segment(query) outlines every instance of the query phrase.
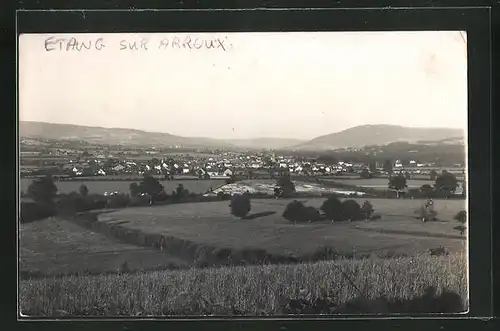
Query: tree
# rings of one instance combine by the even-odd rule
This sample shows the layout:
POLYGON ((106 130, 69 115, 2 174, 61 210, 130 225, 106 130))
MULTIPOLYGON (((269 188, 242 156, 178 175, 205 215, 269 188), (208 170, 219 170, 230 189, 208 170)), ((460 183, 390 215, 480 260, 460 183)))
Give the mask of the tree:
POLYGON ((52 202, 52 200, 57 194, 58 189, 53 180, 52 176, 47 176, 34 180, 30 185, 27 190, 27 195, 37 202, 48 203, 52 202))
POLYGON ((433 169, 430 173, 430 179, 431 181, 435 181, 437 177, 438 174, 436 170, 433 169))
POLYGON ((290 221, 295 222, 299 222, 303 221, 304 217, 303 216, 305 207, 303 203, 299 201, 295 200, 294 200, 287 205, 282 215, 284 218, 290 221))
POLYGON ((392 175, 393 165, 391 160, 387 160, 384 162, 383 169, 383 170, 387 172, 390 175, 392 175))
POLYGON ((362 219, 363 215, 361 208, 361 207, 357 201, 353 200, 346 200, 342 202, 342 210, 344 218, 345 219, 351 221, 362 219))
POLYGON ((447 197, 451 195, 455 192, 458 185, 458 183, 455 175, 449 172, 443 170, 442 174, 437 177, 435 183, 435 188, 437 192, 443 192, 446 196, 447 197))
POLYGON ((319 211, 315 208, 311 206, 307 206, 302 209, 303 217, 308 222, 315 222, 321 220, 321 216, 319 211))
POLYGON ((461 232, 459 233, 462 235, 463 235, 466 229, 466 227, 465 225, 467 221, 467 214, 465 210, 461 210, 454 216, 454 220, 455 220, 460 223, 460 225, 453 228, 455 229, 461 232))
POLYGON ((369 165, 369 170, 371 173, 375 173, 377 172, 377 168, 376 163, 375 161, 371 161, 369 165))
POLYGON ((400 196, 401 191, 403 191, 407 186, 407 181, 406 177, 400 174, 398 175, 390 178, 388 187, 391 189, 395 190, 397 193, 397 198, 401 197, 400 196))
POLYGON ((292 194, 296 191, 295 185, 291 180, 290 174, 286 171, 278 180, 276 185, 282 190, 283 197, 284 196, 288 196, 292 194))
POLYGON ((433 196, 434 192, 434 190, 432 186, 428 184, 425 184, 420 187, 420 191, 423 196, 427 198, 431 198, 433 196))
POLYGON ((159 182, 157 179, 149 175, 145 175, 143 179, 138 186, 138 192, 147 194, 150 198, 152 203, 155 201, 156 197, 164 193, 164 188, 159 182))
POLYGON ((79 192, 81 195, 81 196, 85 197, 87 196, 89 191, 88 187, 84 184, 82 184, 79 188, 79 192))
POLYGON ((366 169, 363 169, 360 173, 360 177, 364 179, 368 179, 373 177, 372 176, 369 170, 365 168, 366 169))
POLYGON ((325 200, 321 206, 320 209, 330 221, 341 221, 342 219, 342 202, 336 197, 331 196, 326 200, 325 200))
POLYGON ((244 195, 234 195, 231 200, 230 204, 231 214, 237 217, 243 218, 248 215, 251 209, 251 205, 249 196, 246 194, 242 194, 244 195))
POLYGON ((366 200, 361 207, 361 210, 366 220, 369 220, 371 217, 374 211, 373 205, 367 200, 366 200))

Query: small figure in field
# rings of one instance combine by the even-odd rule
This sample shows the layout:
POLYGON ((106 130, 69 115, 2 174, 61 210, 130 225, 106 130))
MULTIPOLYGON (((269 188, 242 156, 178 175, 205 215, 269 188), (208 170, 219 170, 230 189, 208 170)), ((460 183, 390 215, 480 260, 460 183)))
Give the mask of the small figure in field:
POLYGON ((278 187, 275 187, 274 189, 274 193, 275 199, 278 199, 282 197, 283 193, 283 189, 278 187))
POLYGON ((428 199, 424 206, 424 214, 422 218, 423 223, 424 222, 432 220, 435 220, 436 212, 435 214, 434 207, 434 203, 432 199, 428 199))

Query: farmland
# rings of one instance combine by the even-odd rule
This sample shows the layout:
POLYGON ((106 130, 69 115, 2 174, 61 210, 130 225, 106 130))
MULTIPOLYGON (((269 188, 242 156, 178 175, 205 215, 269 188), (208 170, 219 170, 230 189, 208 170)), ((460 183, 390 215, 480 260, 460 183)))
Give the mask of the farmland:
MULTIPOLYGON (((25 273, 46 275, 79 274, 60 277, 24 278, 19 283, 21 312, 31 316, 70 316, 93 315, 103 316, 192 315, 208 314, 225 315, 273 315, 290 313, 290 299, 305 298, 312 300, 333 297, 335 308, 329 313, 362 312, 434 312, 442 308, 421 303, 414 306, 387 302, 394 300, 417 300, 431 286, 438 294, 449 291, 456 297, 444 305, 448 312, 460 312, 467 308, 466 239, 455 230, 453 216, 460 210, 466 209, 465 200, 435 200, 438 221, 424 223, 416 219, 415 212, 424 201, 416 199, 356 199, 359 203, 369 200, 382 218, 374 221, 338 222, 321 221, 316 223, 294 224, 284 219, 282 214, 290 199, 255 199, 251 200, 252 209, 247 218, 241 219, 230 215, 229 201, 200 202, 129 208, 100 212, 90 228, 71 220, 49 219, 20 225, 20 270, 25 273), (197 268, 197 261, 182 252, 192 248, 209 262, 208 251, 245 252, 246 256, 253 250, 261 250, 271 255, 293 257, 301 261, 326 247, 335 251, 341 259, 285 265, 270 264, 238 266, 213 263, 204 268, 197 268), (170 245, 162 252, 140 241, 151 235, 174 238, 183 242, 176 249, 170 245), (446 256, 429 256, 429 249, 443 247, 452 254, 446 256), (369 303, 352 307, 352 303, 361 297, 369 303), (363 256, 369 259, 342 259, 363 256), (128 233, 141 234, 134 237, 128 233)), ((242 181, 224 187, 227 192, 238 192, 245 188, 266 192, 272 188, 273 181, 242 181)), ((298 192, 323 191, 316 184, 296 182, 298 192)), ((326 198, 302 198, 305 205, 319 208, 326 198)), ((169 184, 197 185, 211 180, 164 181, 169 184)), ((57 186, 72 183, 77 191, 82 182, 56 182, 57 186)), ((92 184, 120 184, 124 182, 92 182, 87 183, 92 192, 92 184)))
MULTIPOLYGON (((452 219, 458 211, 466 208, 463 200, 436 201, 436 209, 440 221, 423 223, 415 218, 415 211, 422 205, 422 200, 397 200, 375 199, 371 200, 376 212, 382 216, 382 220, 371 222, 336 223, 324 222, 294 225, 281 217, 288 200, 253 199, 251 213, 249 219, 241 220, 230 215, 228 201, 197 203, 195 208, 185 204, 140 208, 129 208, 98 216, 100 222, 120 222, 121 226, 144 233, 152 233, 160 235, 170 236, 203 245, 234 249, 259 248, 273 254, 300 256, 311 253, 322 247, 331 247, 339 253, 350 254, 354 250, 360 254, 376 253, 381 255, 392 254, 411 255, 426 252, 431 248, 442 246, 453 252, 463 252, 466 241, 452 228, 457 224, 452 219)), ((318 208, 325 199, 301 199, 308 205, 318 208)))
POLYGON ((175 265, 182 265, 182 261, 174 257, 163 254, 155 250, 121 243, 103 235, 83 228, 69 221, 56 219, 47 219, 45 220, 21 225, 20 238, 20 270, 24 272, 39 273, 46 275, 52 275, 88 272, 95 273, 118 271, 125 261, 130 270, 142 270, 153 269, 175 265))
POLYGON ((467 309, 467 275, 466 258, 462 253, 443 257, 421 256, 383 260, 375 259, 310 263, 294 265, 276 265, 198 269, 174 271, 158 271, 136 274, 128 274, 39 279, 20 281, 20 309, 24 314, 32 316, 120 316, 211 315, 283 315, 291 312, 284 309, 289 299, 302 299, 333 298, 335 309, 321 313, 418 313, 443 311, 457 313, 467 309), (389 308, 386 301, 417 299, 430 287, 434 287, 438 295, 446 291, 455 294, 449 295, 445 305, 430 305, 428 300, 410 306, 400 304, 389 308), (362 293, 365 299, 365 304, 351 305, 362 293), (351 309, 345 309, 350 302, 351 309))
MULTIPOLYGON (((129 187, 132 181, 98 181, 90 180, 88 181, 58 181, 55 183, 58 188, 58 193, 63 193, 78 192, 80 185, 85 184, 89 189, 90 193, 103 194, 106 192, 114 192, 116 191, 124 193, 129 193, 129 187)), ((224 184, 224 180, 213 179, 215 180, 183 180, 161 181, 161 184, 165 187, 165 191, 169 193, 173 190, 180 184, 190 191, 198 194, 207 192, 211 188, 215 189, 224 184)), ((20 190, 26 192, 33 180, 22 178, 20 182, 20 190)))

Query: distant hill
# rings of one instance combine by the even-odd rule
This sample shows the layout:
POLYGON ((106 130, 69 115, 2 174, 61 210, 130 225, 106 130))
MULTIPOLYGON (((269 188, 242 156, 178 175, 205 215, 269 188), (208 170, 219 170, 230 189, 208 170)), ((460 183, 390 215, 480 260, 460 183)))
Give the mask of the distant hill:
POLYGON ((22 138, 38 138, 68 140, 82 140, 90 143, 101 144, 118 144, 134 146, 174 146, 191 147, 196 148, 200 147, 211 148, 229 148, 234 146, 227 142, 220 140, 209 138, 197 138, 177 136, 166 133, 150 132, 132 129, 93 127, 64 124, 58 124, 39 122, 21 121, 19 125, 19 133, 22 138))
POLYGON ((465 136, 465 132, 461 129, 441 128, 418 128, 390 125, 364 125, 347 129, 339 132, 321 136, 301 144, 292 147, 293 149, 302 150, 319 150, 349 148, 359 148, 371 145, 384 145, 393 142, 403 141, 408 142, 427 141, 431 141, 435 142, 441 140, 458 139, 465 136))
POLYGON ((348 148, 359 148, 371 145, 383 145, 393 142, 418 142, 430 144, 448 144, 464 140, 465 134, 461 129, 437 128, 414 128, 391 125, 367 125, 354 127, 343 131, 318 137, 309 141, 302 141, 297 139, 281 138, 227 139, 228 140, 199 137, 186 137, 156 132, 149 132, 133 129, 93 127, 64 124, 58 124, 39 122, 21 121, 19 125, 19 133, 22 138, 37 138, 63 140, 76 140, 85 141, 92 144, 119 144, 133 146, 156 146, 160 147, 177 146, 187 148, 272 149, 320 150, 348 148))
POLYGON ((303 140, 283 138, 267 138, 263 138, 247 139, 235 139, 225 140, 233 145, 241 148, 256 149, 281 149, 290 147, 295 146, 304 142, 303 140))

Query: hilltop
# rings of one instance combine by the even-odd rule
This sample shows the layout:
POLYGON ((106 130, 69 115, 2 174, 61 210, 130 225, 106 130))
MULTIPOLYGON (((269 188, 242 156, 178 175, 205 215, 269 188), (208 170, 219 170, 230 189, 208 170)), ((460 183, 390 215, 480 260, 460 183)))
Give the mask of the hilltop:
POLYGON ((384 145, 395 142, 410 142, 431 141, 436 142, 441 140, 443 141, 451 139, 464 139, 465 133, 462 129, 440 128, 424 128, 408 127, 393 125, 363 125, 347 129, 339 132, 321 136, 299 145, 293 147, 294 149, 311 150, 339 149, 348 147, 355 148, 377 145, 384 145))

